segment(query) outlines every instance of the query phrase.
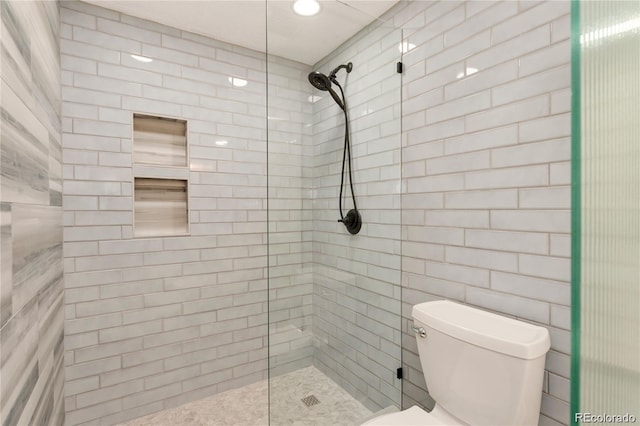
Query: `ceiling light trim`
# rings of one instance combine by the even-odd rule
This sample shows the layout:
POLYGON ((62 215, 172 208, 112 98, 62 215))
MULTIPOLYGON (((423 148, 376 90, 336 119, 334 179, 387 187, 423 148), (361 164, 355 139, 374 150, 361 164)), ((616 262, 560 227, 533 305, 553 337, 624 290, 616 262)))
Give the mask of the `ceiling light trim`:
POLYGON ((319 3, 315 0, 296 0, 292 5, 293 10, 296 14, 300 16, 307 17, 313 16, 319 13, 321 8, 319 3))

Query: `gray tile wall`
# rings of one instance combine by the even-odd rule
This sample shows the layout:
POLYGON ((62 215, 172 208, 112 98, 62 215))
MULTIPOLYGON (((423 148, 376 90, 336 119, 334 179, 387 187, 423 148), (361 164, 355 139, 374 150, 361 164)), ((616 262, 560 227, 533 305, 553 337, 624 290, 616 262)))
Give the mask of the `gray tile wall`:
MULTIPOLYGON (((312 157, 314 198, 313 223, 313 253, 314 293, 313 298, 314 364, 374 412, 392 405, 400 405, 401 381, 396 378, 396 369, 401 366, 400 242, 401 234, 400 221, 401 75, 396 72, 396 64, 400 57, 401 32, 374 24, 359 33, 315 67, 326 74, 340 64, 353 63, 353 72, 339 71, 338 78, 345 88, 351 134, 353 178, 356 200, 363 222, 360 234, 352 235, 336 220, 340 218, 338 207, 344 140, 344 119, 342 111, 327 92, 316 91, 314 95, 323 97, 314 104, 312 157)), ((347 179, 344 189, 344 214, 353 207, 347 179)))
POLYGON ((391 15, 396 25, 405 27, 405 41, 411 49, 403 56, 406 69, 403 78, 403 185, 402 210, 403 358, 407 379, 404 384, 404 405, 431 405, 419 362, 414 334, 410 332, 412 305, 425 301, 445 298, 459 301, 549 328, 552 346, 547 358, 540 422, 546 425, 566 424, 569 420, 570 280, 570 10, 569 1, 448 1, 426 2, 416 1, 399 7, 391 15))
POLYGON ((59 425, 64 422, 63 393, 63 276, 61 164, 59 44, 59 14, 56 2, 36 2, 2 1, 0 5, 2 40, 0 108, 1 116, 0 167, 1 190, 0 203, 0 396, 0 424, 5 425, 25 424, 42 425, 59 425))
MULTIPOLYGON (((289 372, 311 365, 313 352, 312 329, 312 312, 313 268, 311 262, 312 236, 312 204, 310 156, 312 115, 311 88, 306 78, 312 67, 268 55, 268 169, 269 187, 268 192, 269 252, 269 302, 270 372, 271 376, 289 372)), ((277 27, 270 27, 270 31, 277 31, 277 27)))
MULTIPOLYGON (((66 393, 67 424, 99 423, 112 424, 267 378, 267 178, 265 54, 78 2, 61 3, 61 47, 63 114, 66 298, 66 393), (134 238, 132 230, 132 177, 138 167, 132 167, 131 119, 134 112, 187 119, 189 131, 189 194, 191 235, 180 237, 134 238), (245 87, 232 87, 229 76, 248 81, 245 87), (154 59, 146 63, 135 60, 131 54, 154 59)), ((273 121, 269 127, 282 138, 268 153, 280 166, 273 175, 272 211, 283 214, 272 217, 273 260, 272 283, 294 287, 274 288, 272 318, 291 320, 290 325, 306 327, 310 319, 310 274, 301 266, 309 249, 301 242, 302 229, 287 226, 299 216, 281 216, 300 203, 300 190, 289 191, 300 183, 301 168, 287 161, 299 153, 301 140, 291 144, 285 136, 291 124, 273 121)), ((273 58, 270 89, 278 92, 280 104, 269 105, 274 115, 302 121, 303 101, 290 79, 307 73, 304 66, 273 58)), ((299 349, 299 354, 271 359, 284 370, 309 362, 310 333, 282 328, 272 330, 283 347, 299 349)))

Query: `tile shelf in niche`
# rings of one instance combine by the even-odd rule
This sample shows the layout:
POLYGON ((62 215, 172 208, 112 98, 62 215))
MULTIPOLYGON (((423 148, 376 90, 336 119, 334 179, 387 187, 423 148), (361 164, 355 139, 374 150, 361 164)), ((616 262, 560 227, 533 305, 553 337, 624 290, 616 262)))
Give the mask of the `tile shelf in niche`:
POLYGON ((148 178, 144 177, 134 177, 134 237, 172 236, 189 234, 188 209, 188 181, 179 179, 148 178))
POLYGON ((149 165, 133 165, 133 176, 146 178, 169 179, 188 180, 190 173, 189 169, 185 167, 169 167, 149 165))
POLYGON ((187 167, 187 124, 186 120, 138 114, 133 114, 133 163, 138 164, 174 167, 187 167))

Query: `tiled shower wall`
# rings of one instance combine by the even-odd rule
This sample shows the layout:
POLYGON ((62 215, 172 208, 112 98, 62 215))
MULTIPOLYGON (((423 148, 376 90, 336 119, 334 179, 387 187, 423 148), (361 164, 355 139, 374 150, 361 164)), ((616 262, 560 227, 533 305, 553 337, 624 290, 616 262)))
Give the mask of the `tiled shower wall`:
MULTIPOLYGON (((401 75, 396 72, 396 64, 400 58, 401 31, 374 24, 358 34, 317 65, 317 69, 327 74, 340 64, 353 63, 352 73, 341 71, 336 76, 344 87, 348 107, 353 161, 353 179, 357 205, 363 220, 361 232, 352 236, 338 220, 340 216, 338 208, 344 140, 344 118, 341 110, 327 92, 316 91, 315 95, 323 98, 314 103, 312 156, 313 172, 313 265, 314 279, 313 322, 315 349, 313 364, 373 411, 400 404, 401 382, 396 376, 396 369, 401 366, 400 243, 400 154, 401 142, 400 125, 401 75)), ((343 214, 353 207, 348 178, 345 177, 343 214)))
POLYGON ((1 135, 0 174, 1 184, 0 209, 1 235, 0 258, 0 394, 2 398, 0 408, 0 423, 4 425, 58 425, 64 423, 63 392, 63 277, 61 165, 59 46, 59 16, 56 2, 36 2, 2 1, 0 5, 2 50, 1 65, 1 135))
POLYGON ((309 98, 311 91, 307 76, 311 70, 309 66, 269 55, 268 62, 268 211, 269 233, 269 340, 270 372, 272 376, 293 371, 311 365, 313 352, 312 331, 312 314, 313 268, 311 262, 312 236, 312 223, 311 160, 309 148, 312 136, 312 104, 309 98))
POLYGON ((394 24, 405 27, 405 38, 411 50, 403 56, 406 69, 403 78, 403 196, 402 200, 403 312, 403 361, 407 372, 404 387, 404 405, 430 405, 418 358, 415 335, 409 331, 412 304, 442 298, 457 300, 549 328, 552 348, 547 356, 540 424, 565 424, 569 421, 570 285, 570 7, 568 1, 456 1, 414 2, 394 13, 394 24))
MULTIPOLYGON (((101 421, 110 424, 267 378, 267 183, 265 54, 260 53, 79 2, 61 3, 61 43, 63 118, 66 299, 65 343, 67 424, 101 421), (132 118, 133 112, 186 119, 189 127, 189 198, 191 235, 178 237, 133 238, 132 221, 132 118), (246 87, 232 87, 229 76, 247 80, 246 87), (138 62, 130 54, 153 58, 153 62, 138 62)), ((278 166, 272 170, 272 242, 274 249, 272 283, 295 284, 296 288, 274 288, 271 316, 282 321, 272 337, 283 347, 299 349, 295 356, 283 355, 271 360, 283 366, 308 364, 310 336, 285 324, 308 324, 311 279, 302 264, 305 259, 301 225, 294 207, 300 205, 301 169, 290 159, 299 153, 301 140, 293 141, 286 134, 301 128, 304 98, 288 80, 305 74, 304 65, 273 59, 269 90, 288 100, 272 105, 275 116, 292 121, 269 123, 275 143, 268 155, 278 166)))

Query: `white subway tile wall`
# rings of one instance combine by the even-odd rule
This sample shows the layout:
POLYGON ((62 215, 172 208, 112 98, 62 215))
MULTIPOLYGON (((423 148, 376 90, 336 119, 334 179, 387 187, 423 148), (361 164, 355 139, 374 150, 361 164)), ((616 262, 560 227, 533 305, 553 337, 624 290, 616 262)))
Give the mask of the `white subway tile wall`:
MULTIPOLYGON (((270 373, 272 377, 312 365, 314 350, 312 336, 313 293, 312 242, 312 183, 310 171, 310 149, 312 142, 312 104, 310 97, 312 91, 307 79, 311 67, 268 55, 268 172, 269 272, 269 317, 270 373)), ((241 161, 245 156, 237 156, 241 161)))
MULTIPOLYGON (((91 422, 116 423, 266 378, 267 374, 267 180, 265 55, 80 2, 63 2, 60 9, 63 116, 64 202, 65 211, 64 246, 67 285, 65 333, 66 420, 69 425, 91 422), (167 177, 189 179, 190 236, 133 238, 132 176, 167 177), (166 170, 155 167, 132 166, 132 122, 134 113, 188 120, 189 168, 166 170), (249 83, 241 88, 232 86, 228 76, 243 78, 249 83), (140 62, 130 54, 151 58, 153 62, 140 62)), ((302 179, 301 169, 288 161, 278 189, 283 203, 281 210, 292 215, 275 222, 274 238, 282 238, 278 260, 281 277, 297 286, 274 290, 276 301, 284 305, 274 313, 297 319, 302 327, 310 320, 310 274, 302 268, 308 246, 301 244, 301 229, 286 227, 290 220, 300 223, 300 199, 305 193, 287 190, 302 179), (307 307, 292 313, 285 302, 305 297, 307 307)), ((302 65, 282 61, 280 68, 281 82, 270 82, 270 87, 296 94, 299 100, 280 105, 288 115, 286 124, 304 119, 304 103, 295 86, 306 71, 302 65)), ((302 140, 290 145, 288 140, 279 147, 290 150, 287 160, 299 155, 302 140)), ((303 348, 300 336, 282 334, 282 343, 303 348)))
POLYGON ((570 278, 570 173, 570 85, 569 2, 565 1, 457 1, 415 2, 396 7, 392 13, 394 24, 404 27, 405 42, 416 47, 404 54, 403 107, 403 195, 402 199, 403 313, 403 360, 406 371, 403 406, 432 405, 421 371, 414 335, 410 329, 412 304, 446 297, 549 328, 552 346, 547 358, 540 424, 567 424, 569 420, 570 278))
MULTIPOLYGON (((374 412, 389 406, 401 404, 401 381, 396 376, 396 369, 401 367, 400 241, 401 139, 400 127, 401 75, 396 72, 396 64, 400 58, 401 31, 374 24, 359 33, 313 68, 327 74, 338 65, 353 62, 352 73, 338 72, 338 80, 344 85, 351 134, 353 181, 357 204, 364 223, 358 235, 351 235, 338 220, 340 216, 338 208, 344 141, 344 119, 342 111, 327 92, 315 91, 313 95, 323 97, 313 104, 313 140, 309 147, 313 174, 313 313, 314 365, 374 412)), ((343 214, 353 207, 348 180, 345 176, 343 214)))

